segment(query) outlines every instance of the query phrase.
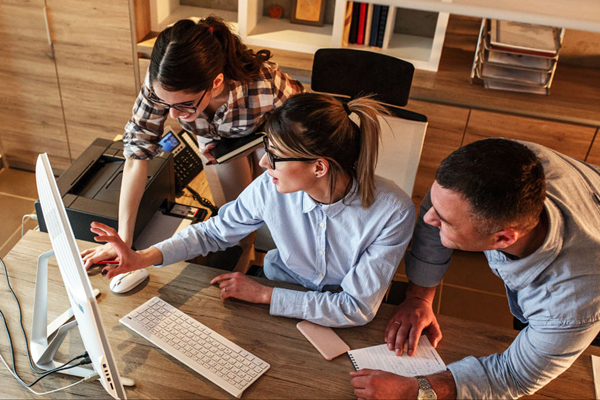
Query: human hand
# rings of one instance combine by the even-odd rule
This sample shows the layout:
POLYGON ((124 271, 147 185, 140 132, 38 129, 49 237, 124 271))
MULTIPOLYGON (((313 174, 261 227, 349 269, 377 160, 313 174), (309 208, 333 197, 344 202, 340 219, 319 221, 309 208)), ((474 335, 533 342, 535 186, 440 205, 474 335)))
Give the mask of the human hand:
POLYGON ((437 347, 438 342, 442 339, 442 334, 430 302, 421 298, 413 297, 409 297, 397 307, 396 311, 388 323, 384 335, 384 339, 390 350, 395 350, 396 355, 402 355, 405 343, 407 344, 407 352, 409 356, 413 356, 417 349, 419 339, 424 329, 433 347, 437 347))
POLYGON ((216 284, 218 283, 221 290, 221 298, 224 300, 228 298, 237 298, 237 299, 253 303, 266 304, 270 304, 273 288, 262 285, 249 277, 239 272, 235 272, 233 273, 223 274, 216 277, 211 280, 210 284, 216 284))
POLYGON ((94 265, 101 261, 115 260, 117 256, 117 253, 109 243, 96 247, 92 249, 87 249, 81 252, 82 259, 84 263, 86 270, 88 270, 94 265))
MULTIPOLYGON (((107 273, 106 277, 109 279, 120 274, 144 268, 150 265, 140 253, 133 250, 120 238, 116 230, 104 224, 97 222, 92 222, 90 230, 97 235, 93 240, 100 242, 107 242, 107 245, 111 246, 115 252, 119 261, 119 264, 105 266, 102 271, 107 273)), ((86 265, 86 269, 93 264, 86 265)))
POLYGON ((418 394, 418 383, 414 377, 405 377, 384 371, 367 369, 361 369, 361 370, 349 373, 352 377, 351 384, 354 389, 354 394, 360 399, 416 399, 418 394))
POLYGON ((205 161, 206 165, 212 165, 217 164, 217 162, 210 152, 210 150, 214 149, 217 145, 219 143, 215 142, 210 142, 203 146, 201 144, 199 147, 201 155, 205 158, 205 161))

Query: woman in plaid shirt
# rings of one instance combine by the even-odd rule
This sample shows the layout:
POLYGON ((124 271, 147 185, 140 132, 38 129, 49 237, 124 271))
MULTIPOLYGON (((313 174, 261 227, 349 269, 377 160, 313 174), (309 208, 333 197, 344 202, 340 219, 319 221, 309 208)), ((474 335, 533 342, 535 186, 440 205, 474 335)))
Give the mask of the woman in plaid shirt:
MULTIPOLYGON (((254 132, 267 112, 281 105, 289 97, 304 90, 302 84, 283 73, 276 64, 268 61, 272 54, 267 50, 254 51, 248 48, 230 30, 222 19, 212 16, 196 23, 190 20, 182 20, 161 32, 157 38, 151 57, 151 62, 142 88, 134 104, 132 119, 126 124, 123 138, 126 160, 121 189, 119 212, 119 234, 126 244, 132 245, 135 222, 148 171, 148 161, 161 152, 159 143, 167 116, 177 119, 185 130, 197 136, 202 154, 209 187, 218 207, 233 199, 264 170, 257 165, 262 154, 253 153, 246 157, 239 157, 218 166, 208 151, 218 145, 216 141, 222 137, 241 137, 254 132)), ((116 258, 116 253, 108 244, 82 253, 85 259, 93 262, 116 258)), ((241 243, 247 259, 254 240, 253 235, 241 243)))

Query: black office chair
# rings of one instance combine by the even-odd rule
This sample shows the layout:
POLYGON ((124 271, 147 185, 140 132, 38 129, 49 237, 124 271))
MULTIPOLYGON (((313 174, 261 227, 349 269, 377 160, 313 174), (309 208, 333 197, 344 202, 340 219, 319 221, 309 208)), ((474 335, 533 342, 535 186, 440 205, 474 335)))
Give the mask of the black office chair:
POLYGON ((353 49, 328 48, 317 50, 314 57, 311 80, 311 87, 314 91, 351 97, 355 97, 361 94, 375 94, 377 99, 387 104, 399 107, 405 107, 408 101, 415 67, 410 63, 397 58, 373 52, 353 49))

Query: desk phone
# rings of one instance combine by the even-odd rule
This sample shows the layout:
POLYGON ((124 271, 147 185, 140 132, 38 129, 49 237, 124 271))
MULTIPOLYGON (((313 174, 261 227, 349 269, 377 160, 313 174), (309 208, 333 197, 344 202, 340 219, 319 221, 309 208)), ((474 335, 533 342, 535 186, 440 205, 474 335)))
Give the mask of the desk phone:
POLYGON ((178 189, 182 189, 187 185, 202 171, 203 167, 200 156, 200 152, 195 138, 188 132, 182 129, 179 133, 175 133, 169 126, 164 129, 166 133, 158 143, 162 146, 162 150, 172 152, 174 160, 175 173, 177 180, 178 189))

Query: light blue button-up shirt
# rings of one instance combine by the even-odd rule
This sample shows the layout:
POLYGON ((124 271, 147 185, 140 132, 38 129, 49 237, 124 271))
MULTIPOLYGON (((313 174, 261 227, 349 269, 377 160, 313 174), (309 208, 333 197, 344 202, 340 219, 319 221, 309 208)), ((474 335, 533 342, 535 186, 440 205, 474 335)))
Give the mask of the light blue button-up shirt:
POLYGON ((318 203, 302 191, 284 194, 278 192, 269 175, 265 173, 248 186, 236 200, 221 207, 219 215, 199 224, 194 224, 155 246, 162 252, 164 265, 206 254, 235 245, 240 240, 266 223, 278 249, 269 251, 265 258, 264 271, 267 278, 301 285, 312 290, 307 292, 274 288, 269 312, 274 315, 305 319, 326 326, 349 326, 365 324, 373 319, 411 237, 415 216, 414 206, 410 198, 393 182, 377 177, 374 203, 367 209, 362 208, 355 184, 352 190, 344 199, 329 205, 318 203))
MULTIPOLYGON (((539 145, 524 142, 540 159, 545 170, 547 195, 544 209, 548 217, 549 229, 543 245, 532 254, 522 259, 512 260, 500 251, 484 251, 493 272, 504 281, 511 311, 520 321, 529 323, 505 352, 479 358, 469 357, 449 365, 457 386, 457 398, 514 398, 535 392, 566 370, 588 346, 600 331, 600 173, 596 168, 539 145)), ((407 255, 406 264, 408 279, 422 286, 432 287, 439 283, 449 264, 451 251, 440 245, 439 229, 423 223, 422 217, 431 205, 428 195, 421 207, 411 251, 407 255)))

